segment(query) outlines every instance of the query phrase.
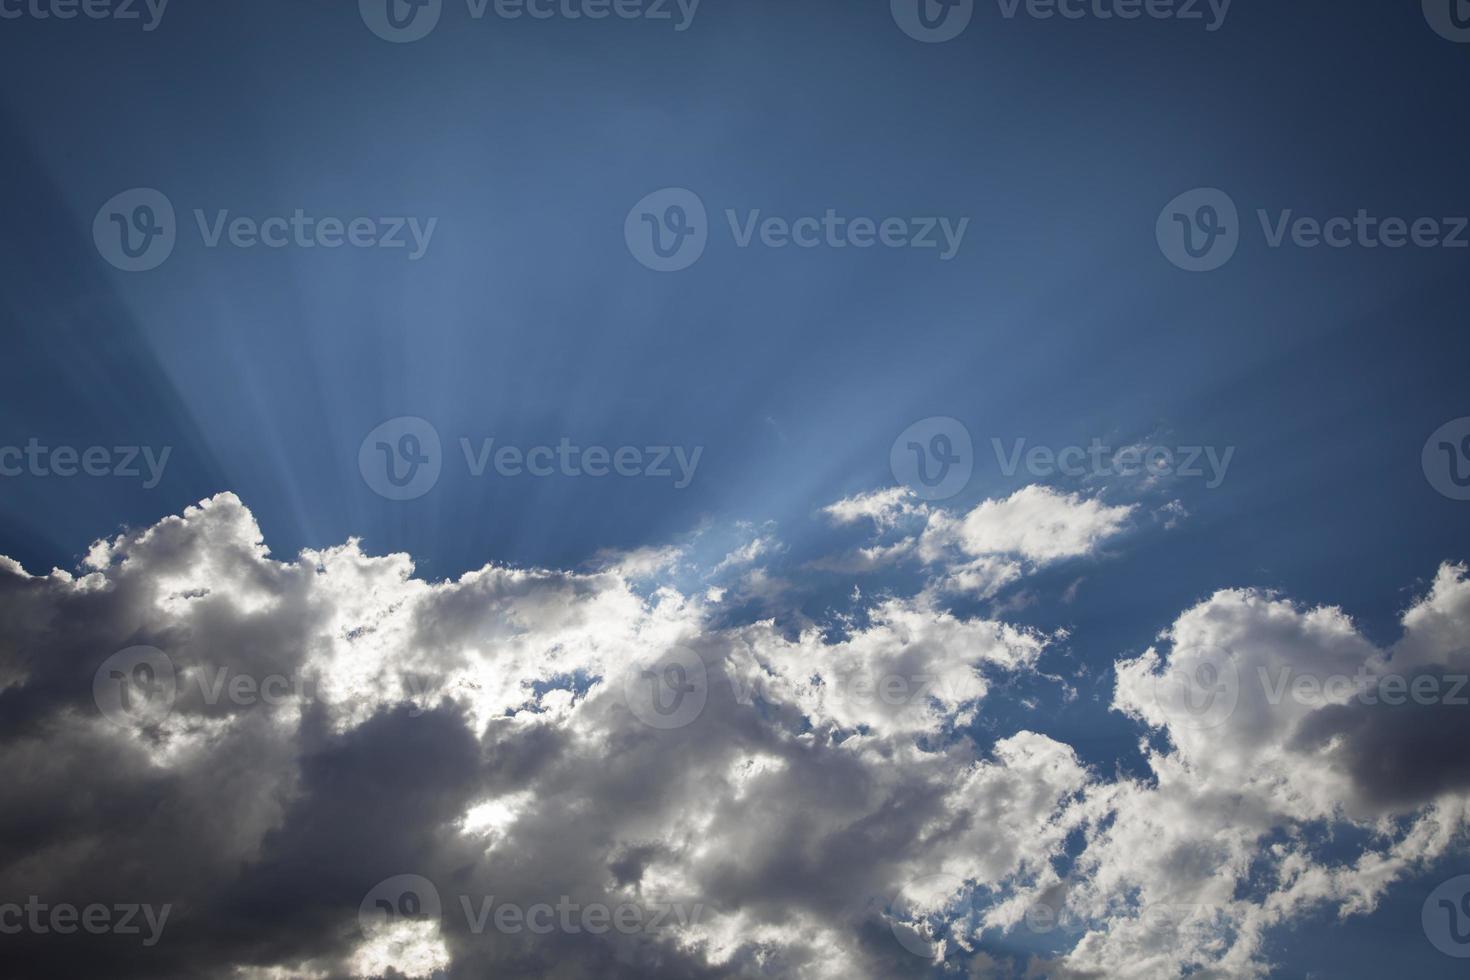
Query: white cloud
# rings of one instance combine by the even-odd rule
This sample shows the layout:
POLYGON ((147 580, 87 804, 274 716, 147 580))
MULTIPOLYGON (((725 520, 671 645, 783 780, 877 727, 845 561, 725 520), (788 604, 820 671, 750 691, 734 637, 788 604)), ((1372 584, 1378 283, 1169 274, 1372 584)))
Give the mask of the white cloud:
POLYGON ((1108 506, 1094 499, 1085 499, 1077 494, 1065 494, 1043 486, 1034 485, 1020 489, 1006 499, 984 501, 958 521, 936 528, 931 524, 930 532, 953 541, 968 555, 1015 555, 1041 564, 1093 554, 1108 539, 1120 533, 1135 510, 1133 506, 1108 506))
POLYGON ((921 515, 927 512, 927 506, 905 487, 895 487, 860 494, 838 501, 822 509, 838 525, 850 524, 869 519, 880 528, 891 527, 904 518, 913 515, 921 515))
MULTIPOLYGON (((998 688, 1037 673, 1049 638, 997 620, 956 616, 935 589, 863 600, 838 627, 790 629, 771 621, 713 625, 707 578, 688 596, 657 578, 675 565, 654 548, 588 573, 489 565, 450 582, 423 582, 405 555, 367 556, 356 541, 275 561, 242 502, 225 495, 92 549, 85 574, 31 577, 0 561, 0 677, 8 677, 0 765, 10 775, 0 825, 25 831, 24 843, 0 849, 0 894, 66 894, 102 890, 185 909, 150 958, 108 948, 109 973, 156 977, 370 975, 391 963, 420 972, 657 976, 887 977, 916 966, 915 946, 1001 974, 1006 955, 981 945, 999 929, 1026 929, 1026 907, 1044 900, 1083 922, 1049 976, 1264 976, 1267 931, 1312 911, 1371 911, 1387 887, 1453 847, 1465 824, 1470 770, 1414 749, 1422 731, 1453 737, 1458 719, 1415 704, 1396 714, 1337 700, 1273 704, 1257 673, 1464 669, 1470 632, 1470 588, 1464 567, 1446 566, 1404 616, 1404 638, 1380 650, 1343 613, 1245 589, 1222 591, 1180 614, 1150 650, 1118 662, 1114 706, 1139 725, 1148 779, 1086 769, 1072 747, 1042 733, 1005 727, 990 710, 998 688), (700 913, 636 935, 473 931, 459 899, 503 902, 674 903, 700 913), (141 643, 165 650, 185 681, 165 723, 112 723, 92 703, 93 672, 112 652, 141 643), (444 902, 438 922, 365 937, 357 928, 358 903, 375 883, 408 872, 435 882, 444 902), (678 684, 704 670, 703 708, 683 726, 663 727, 636 698, 644 669, 675 648, 686 652, 678 684), (272 704, 209 700, 191 681, 217 672, 301 680, 272 704), (1238 678, 1229 712, 1189 696, 1178 677, 1218 681, 1221 662, 1238 678), (1370 832, 1329 863, 1312 838, 1349 824, 1370 832)), ((1126 527, 1131 511, 1031 487, 959 517, 901 500, 857 507, 867 516, 904 511, 925 525, 914 546, 944 581, 981 593, 1048 562, 1090 555, 1126 527)), ((737 548, 745 575, 763 575, 773 547, 737 548)))
POLYGON ((1135 513, 1136 506, 1109 506, 1097 501, 1035 485, 1020 489, 1007 498, 983 501, 964 515, 917 500, 906 488, 894 488, 857 495, 824 507, 824 512, 839 526, 870 520, 880 538, 903 533, 901 538, 879 542, 838 557, 815 562, 812 567, 848 573, 865 572, 912 558, 946 572, 940 584, 944 591, 990 598, 1029 572, 1058 561, 1094 556, 1103 544, 1125 531, 1135 513))

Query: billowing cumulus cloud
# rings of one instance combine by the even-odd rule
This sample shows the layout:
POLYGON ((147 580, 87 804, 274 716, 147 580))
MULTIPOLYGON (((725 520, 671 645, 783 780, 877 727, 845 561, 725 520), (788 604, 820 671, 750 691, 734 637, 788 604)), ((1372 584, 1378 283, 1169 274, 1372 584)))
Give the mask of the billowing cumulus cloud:
POLYGON ((11 561, 0 564, 0 920, 0 943, 35 977, 106 975, 158 978, 545 977, 883 977, 913 975, 1151 977, 1265 975, 1267 931, 1302 915, 1371 911, 1387 887, 1452 848, 1465 825, 1468 772, 1453 754, 1423 751, 1427 733, 1458 738, 1462 724, 1443 699, 1396 697, 1393 677, 1438 679, 1443 692, 1468 665, 1470 587, 1464 567, 1446 566, 1405 614, 1402 639, 1383 649, 1363 637, 1344 613, 1246 589, 1223 591, 1180 613, 1148 651, 1118 661, 1113 707, 1137 726, 1146 775, 1089 768, 1069 744, 1003 720, 998 691, 1025 680, 1049 684, 1041 665, 1061 635, 955 611, 945 596, 983 594, 1058 562, 1091 558, 1130 527, 1133 510, 1035 487, 958 514, 891 491, 833 504, 833 521, 874 526, 874 548, 898 549, 935 578, 911 594, 856 594, 856 609, 822 625, 730 617, 721 582, 750 591, 782 548, 777 529, 761 527, 698 570, 688 552, 658 543, 579 572, 487 566, 451 581, 423 581, 406 555, 369 556, 357 541, 278 560, 243 503, 229 494, 95 546, 78 572, 31 576, 11 561), (1364 829, 1354 853, 1325 859, 1314 838, 1342 825, 1364 829), (1003 940, 1023 933, 1050 944, 1025 963, 1003 940), (77 925, 115 921, 130 906, 137 931, 77 925))

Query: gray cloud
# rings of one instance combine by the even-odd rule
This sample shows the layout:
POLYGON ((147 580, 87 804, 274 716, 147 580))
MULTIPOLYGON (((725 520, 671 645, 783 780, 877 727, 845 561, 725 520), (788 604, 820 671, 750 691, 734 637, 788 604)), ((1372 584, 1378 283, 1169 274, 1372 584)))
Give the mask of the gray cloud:
MULTIPOLYGON (((1357 909, 1372 889, 1344 878, 1331 888, 1285 879, 1272 908, 1238 900, 1230 869, 1269 859, 1261 844, 1275 829, 1357 817, 1334 802, 1356 792, 1362 808, 1463 818, 1464 764, 1424 742, 1461 736, 1463 722, 1449 712, 1370 712, 1339 706, 1275 713, 1248 699, 1219 733, 1181 730, 1148 694, 1150 677, 1204 639, 1242 651, 1243 662, 1343 663, 1384 656, 1331 614, 1248 593, 1223 593, 1180 615, 1168 651, 1120 664, 1117 707, 1170 735, 1171 747, 1150 757, 1152 783, 1102 778, 1054 738, 1017 730, 984 749, 954 731, 985 710, 993 677, 1033 671, 1049 639, 999 622, 955 617, 930 593, 870 600, 862 623, 835 637, 757 622, 717 627, 703 598, 633 583, 616 560, 589 574, 490 566, 451 582, 422 582, 405 556, 365 556, 354 542, 287 561, 271 559, 248 509, 229 494, 94 548, 82 573, 29 577, 11 562, 0 568, 0 761, 9 783, 0 801, 0 902, 144 903, 171 908, 160 942, 145 947, 134 934, 61 935, 29 929, 3 939, 36 978, 87 975, 159 978, 433 976, 661 977, 1005 975, 1009 961, 985 941, 1019 928, 1031 902, 1067 903, 1089 923, 1048 975, 1258 976, 1260 928, 1326 901, 1357 909), (644 670, 675 649, 701 678, 702 711, 670 728, 637 699, 644 670), (637 929, 498 928, 485 909, 559 905, 638 909, 637 929), (173 669, 176 695, 157 711, 158 672, 99 680, 144 701, 104 713, 93 695, 99 669, 119 650, 154 647, 173 669), (1224 917, 1162 940, 1141 923, 1137 901, 1217 902, 1224 917), (401 875, 419 876, 439 899, 430 916, 400 902, 382 922, 359 915, 376 887, 401 875), (1071 841, 1082 846, 1066 876, 1056 870, 1071 841), (261 697, 266 677, 284 680, 275 697, 261 697)), ((1410 612, 1395 659, 1443 670, 1465 635, 1465 577, 1451 568, 1410 612)), ((1447 845, 1403 841, 1387 856, 1406 869, 1447 845)))

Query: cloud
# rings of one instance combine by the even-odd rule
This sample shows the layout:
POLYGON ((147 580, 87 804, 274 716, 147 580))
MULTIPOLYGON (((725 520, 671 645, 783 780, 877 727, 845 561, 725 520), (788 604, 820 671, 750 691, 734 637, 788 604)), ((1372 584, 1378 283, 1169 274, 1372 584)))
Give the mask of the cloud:
POLYGON ((1404 670, 1407 691, 1418 677, 1441 682, 1447 673, 1467 666, 1463 653, 1470 585, 1461 566, 1442 567, 1431 593, 1404 613, 1404 638, 1386 651, 1377 648, 1335 607, 1304 608, 1277 596, 1250 590, 1224 590, 1182 614, 1162 637, 1169 645, 1118 663, 1114 707, 1167 735, 1170 747, 1147 754, 1155 784, 1124 783, 1108 788, 1111 825, 1090 839, 1066 901, 1099 927, 1089 930, 1063 962, 1069 969, 1101 968, 1104 974, 1170 977, 1201 967, 1231 977, 1265 976, 1262 942, 1266 929, 1333 903, 1340 915, 1371 911, 1389 886, 1448 852, 1466 828, 1466 768, 1442 739, 1464 739, 1464 705, 1444 702, 1451 684, 1420 685, 1435 697, 1386 704, 1392 670, 1404 670), (1323 827, 1356 826, 1373 834, 1371 843, 1335 862, 1319 856, 1323 827), (1212 914, 1161 925, 1148 909, 1207 909, 1212 914), (1262 895, 1239 897, 1250 883, 1266 883, 1262 895))
MULTIPOLYGON (((1379 650, 1340 612, 1248 590, 1226 590, 1183 612, 1148 652, 1119 662, 1114 703, 1146 738, 1147 779, 1093 772, 1065 742, 1024 728, 978 735, 1003 687, 1038 671, 1050 638, 998 620, 956 615, 934 590, 869 598, 834 626, 786 631, 772 621, 724 622, 706 605, 704 584, 688 595, 658 577, 694 562, 653 547, 585 573, 488 565, 452 581, 424 582, 405 555, 368 556, 357 541, 277 561, 244 503, 227 494, 94 547, 82 572, 33 576, 0 562, 0 760, 9 781, 0 802, 0 901, 143 903, 172 909, 160 942, 146 948, 133 936, 23 932, 3 940, 34 977, 222 978, 407 976, 888 977, 934 969, 1007 976, 1014 947, 989 941, 1028 926, 1027 910, 1043 901, 1070 915, 1056 957, 1019 965, 1052 976, 1262 976, 1267 930, 1325 906, 1350 914, 1371 909, 1387 886, 1452 847, 1465 821, 1464 772, 1451 753, 1425 753, 1408 775, 1386 779, 1373 764, 1375 745, 1413 754, 1417 730, 1460 737, 1414 703, 1401 716, 1345 701, 1275 704, 1249 681, 1255 669, 1453 672, 1464 669, 1470 595, 1464 568, 1448 565, 1404 616, 1404 638, 1379 650), (1174 682, 1218 663, 1221 651, 1239 680, 1227 713, 1174 682), (1340 824, 1374 829, 1357 850, 1329 863, 1310 837, 1340 824), (1161 920, 1158 908, 1210 910, 1161 920)), ((995 556, 1022 569, 1092 553, 1124 527, 1128 511, 1041 490, 986 504, 941 526, 954 540, 931 559, 940 576, 975 574, 972 563, 995 556)), ((755 574, 778 549, 764 544, 739 550, 741 572, 755 574)), ((932 530, 937 510, 910 513, 932 530)), ((913 506, 896 496, 876 513, 913 506)))
POLYGON ((1035 485, 1020 489, 1007 498, 985 501, 963 514, 917 500, 906 488, 894 488, 857 495, 831 504, 822 511, 838 526, 870 521, 880 538, 906 535, 813 563, 814 568, 851 573, 870 571, 896 562, 913 559, 943 569, 945 574, 939 585, 945 591, 990 598, 1031 572, 1059 561, 1095 556, 1104 543, 1124 532, 1137 509, 1135 505, 1109 506, 1096 500, 1035 485))
POLYGON ((1040 564, 1094 554, 1104 541, 1121 533, 1136 508, 1132 506, 1107 506, 1094 499, 1085 499, 1077 494, 1066 494, 1035 484, 1021 489, 1002 500, 985 500, 958 521, 932 522, 926 534, 944 543, 952 542, 971 556, 1012 555, 1040 564))
POLYGON ((881 490, 858 494, 826 506, 823 510, 838 525, 852 524, 864 520, 870 520, 879 528, 893 527, 906 517, 926 514, 929 508, 905 487, 894 487, 881 490))

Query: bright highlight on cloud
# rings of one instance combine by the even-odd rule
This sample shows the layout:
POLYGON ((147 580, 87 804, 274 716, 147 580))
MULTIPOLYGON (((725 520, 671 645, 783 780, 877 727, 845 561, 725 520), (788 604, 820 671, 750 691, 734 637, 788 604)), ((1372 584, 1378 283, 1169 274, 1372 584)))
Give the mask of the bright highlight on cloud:
POLYGON ((1470 663, 1470 584, 1464 566, 1446 565, 1403 615, 1403 637, 1386 649, 1361 636, 1345 613, 1247 589, 1222 591, 1179 613, 1150 650, 1117 660, 1113 708, 1136 724, 1145 775, 1088 767, 1067 743, 1002 721, 1011 683, 1035 678, 1059 635, 954 611, 949 596, 993 593, 1057 562, 1099 560, 1133 528, 1134 509, 1031 486, 957 514, 890 490, 836 503, 825 511, 835 523, 872 526, 871 562, 912 562, 934 577, 913 595, 858 595, 858 609, 822 626, 728 620, 720 601, 782 551, 776 530, 761 527, 685 592, 659 578, 695 559, 657 543, 583 573, 490 565, 452 581, 423 581, 406 555, 369 556, 358 541, 277 561, 244 503, 228 493, 93 548, 80 574, 28 575, 11 561, 0 564, 0 765, 9 777, 0 807, 0 894, 170 904, 166 933, 152 948, 113 934, 57 945, 34 933, 2 940, 54 972, 161 978, 316 976, 887 977, 931 970, 943 975, 1085 977, 1266 976, 1270 929, 1308 915, 1366 913, 1391 886, 1450 850, 1466 827, 1470 764, 1425 745, 1464 745, 1470 729, 1445 694, 1470 663), (1439 699, 1391 699, 1389 677, 1439 678, 1439 699), (1327 857, 1321 845, 1335 835, 1352 853, 1327 857))

